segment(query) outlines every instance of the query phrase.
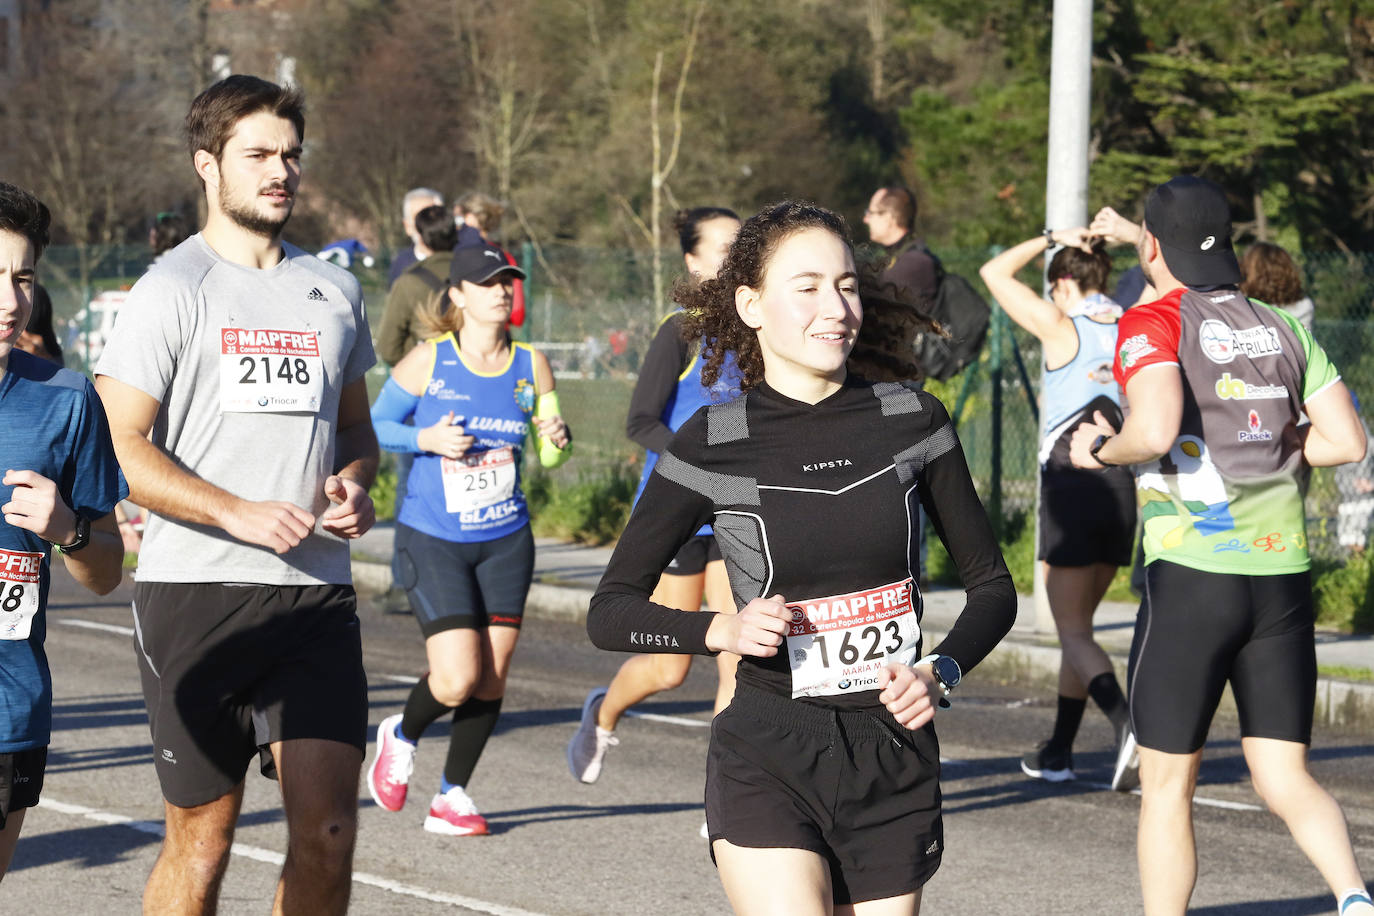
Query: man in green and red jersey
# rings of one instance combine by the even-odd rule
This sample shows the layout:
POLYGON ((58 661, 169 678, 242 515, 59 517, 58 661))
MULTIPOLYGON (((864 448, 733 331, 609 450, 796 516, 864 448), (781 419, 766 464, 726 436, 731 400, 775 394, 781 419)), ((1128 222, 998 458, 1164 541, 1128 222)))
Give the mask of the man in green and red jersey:
POLYGON ((1119 434, 1103 421, 1078 427, 1070 455, 1080 468, 1134 465, 1147 565, 1146 589, 1130 657, 1129 692, 1133 727, 1140 746, 1141 810, 1137 848, 1146 914, 1183 914, 1197 877, 1191 809, 1203 744, 1225 684, 1230 681, 1240 715, 1243 752, 1257 792, 1282 819, 1337 896, 1343 916, 1374 913, 1358 868, 1340 807, 1307 771, 1316 681, 1311 584, 1300 479, 1305 466, 1331 466, 1361 459, 1367 446, 1349 394, 1323 350, 1291 315, 1247 299, 1239 290, 1240 271, 1232 247, 1229 207, 1222 190, 1206 180, 1184 175, 1154 189, 1147 200, 1138 254, 1147 279, 1162 298, 1129 310, 1119 324, 1115 373, 1131 409, 1119 434), (1312 423, 1298 427, 1304 411, 1312 423))

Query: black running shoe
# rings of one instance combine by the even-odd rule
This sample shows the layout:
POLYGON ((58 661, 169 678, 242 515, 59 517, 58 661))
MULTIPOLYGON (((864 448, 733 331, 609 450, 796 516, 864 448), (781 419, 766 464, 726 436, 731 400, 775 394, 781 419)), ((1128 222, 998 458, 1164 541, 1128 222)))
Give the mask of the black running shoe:
POLYGON ((1021 760, 1021 769, 1028 776, 1056 783, 1075 780, 1076 776, 1072 768, 1072 754, 1070 750, 1051 747, 1050 742, 1044 742, 1034 750, 1026 753, 1021 760))

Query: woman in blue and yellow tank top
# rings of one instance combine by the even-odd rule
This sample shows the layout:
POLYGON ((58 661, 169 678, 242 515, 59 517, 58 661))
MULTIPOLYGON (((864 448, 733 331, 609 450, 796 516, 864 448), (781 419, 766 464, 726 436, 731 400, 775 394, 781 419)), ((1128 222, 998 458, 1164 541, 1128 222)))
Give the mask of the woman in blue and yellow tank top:
POLYGON ((990 292, 1010 318, 1041 341, 1043 365, 1039 559, 1044 563, 1045 588, 1062 647, 1057 718, 1050 740, 1023 756, 1022 770, 1031 776, 1059 782, 1075 778, 1070 750, 1089 696, 1101 707, 1117 731, 1119 764, 1113 786, 1130 778, 1134 747, 1125 699, 1108 655, 1093 640, 1092 617, 1118 567, 1131 563, 1135 523, 1135 500, 1129 468, 1096 475, 1073 468, 1068 456, 1069 439, 1076 426, 1100 413, 1118 429, 1122 422, 1120 391, 1111 374, 1121 308, 1104 294, 1112 261, 1100 247, 1094 248, 1086 228, 1048 232, 1011 248, 984 264, 980 273, 990 292), (1016 278, 1017 272, 1054 246, 1063 246, 1048 264, 1049 302, 1016 278))
POLYGON ((396 526, 397 569, 425 639, 429 671, 414 687, 403 711, 379 724, 376 755, 368 773, 369 790, 380 807, 397 812, 405 802, 416 743, 428 725, 452 711, 453 724, 443 778, 424 825, 426 830, 451 835, 485 834, 488 827, 464 789, 496 722, 533 572, 534 546, 521 479, 525 441, 532 431, 544 467, 560 465, 569 454, 570 434, 559 413, 551 369, 543 354, 508 337, 512 282, 526 275, 489 244, 455 249, 448 288, 417 316, 438 335, 418 345, 396 365, 371 413, 382 446, 416 454, 396 526))

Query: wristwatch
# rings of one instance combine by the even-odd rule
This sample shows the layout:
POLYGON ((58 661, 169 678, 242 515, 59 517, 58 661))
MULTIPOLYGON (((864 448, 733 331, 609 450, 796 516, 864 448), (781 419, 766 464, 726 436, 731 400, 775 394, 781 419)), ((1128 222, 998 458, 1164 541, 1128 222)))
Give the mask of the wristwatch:
POLYGON ((76 518, 76 538, 70 545, 55 545, 59 551, 65 554, 70 554, 80 550, 87 546, 90 540, 90 520, 78 514, 76 518))
POLYGON ((922 664, 929 663, 934 677, 942 692, 938 705, 942 708, 949 708, 951 704, 947 697, 960 684, 962 677, 962 671, 956 660, 948 656, 936 654, 931 654, 920 659, 916 664, 922 664))
POLYGON ((1056 243, 1053 238, 1054 230, 1046 227, 1043 231, 1043 235, 1048 247, 1054 247, 1056 243))
POLYGON ((1116 467, 1116 465, 1103 459, 1099 456, 1099 452, 1112 437, 1101 433, 1094 441, 1089 450, 1089 454, 1103 467, 1116 467))

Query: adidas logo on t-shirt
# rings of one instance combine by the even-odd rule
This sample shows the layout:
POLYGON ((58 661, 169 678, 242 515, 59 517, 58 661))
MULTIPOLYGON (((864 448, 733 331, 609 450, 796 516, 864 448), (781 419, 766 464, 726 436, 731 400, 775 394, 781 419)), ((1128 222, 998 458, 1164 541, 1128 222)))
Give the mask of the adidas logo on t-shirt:
POLYGON ((318 287, 311 289, 307 296, 308 301, 328 301, 326 297, 318 287))

